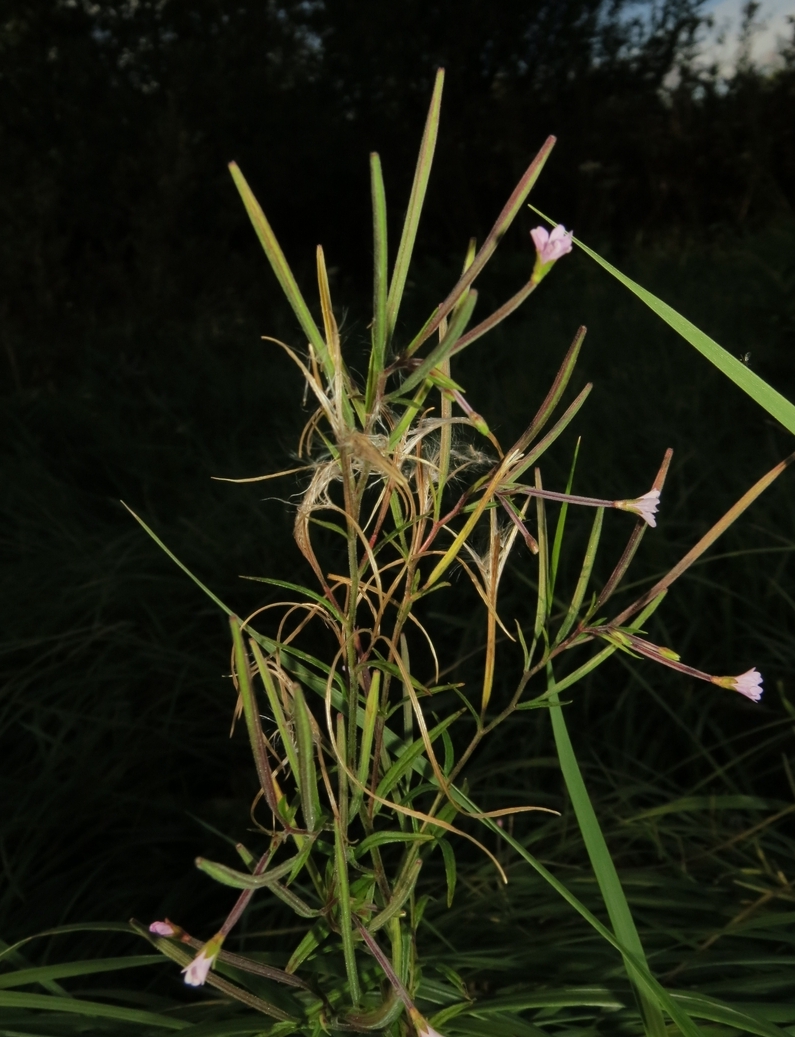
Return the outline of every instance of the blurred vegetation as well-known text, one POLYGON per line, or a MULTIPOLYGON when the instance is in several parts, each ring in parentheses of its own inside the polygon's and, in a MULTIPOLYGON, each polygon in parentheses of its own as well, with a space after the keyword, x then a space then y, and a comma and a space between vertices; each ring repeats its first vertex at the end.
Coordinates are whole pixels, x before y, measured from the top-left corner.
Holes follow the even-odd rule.
MULTIPOLYGON (((0 21, 0 317, 4 356, 1 472, 0 801, 13 804, 0 824, 0 934, 6 942, 65 921, 171 916, 204 933, 227 901, 191 864, 245 832, 255 780, 241 732, 226 740, 233 704, 225 620, 137 528, 117 501, 125 499, 219 595, 242 612, 264 601, 262 586, 238 580, 240 573, 297 579, 289 482, 231 487, 208 477, 258 475, 289 462, 302 421, 300 380, 262 334, 296 338, 225 170, 229 158, 241 162, 299 275, 308 277, 317 239, 333 264, 346 350, 364 348, 370 256, 366 152, 382 152, 394 227, 405 203, 433 68, 449 69, 439 151, 407 306, 423 316, 450 285, 470 233, 482 236, 525 163, 549 131, 560 141, 533 199, 735 353, 790 398, 795 397, 795 51, 770 75, 741 62, 731 79, 698 68, 695 49, 704 6, 696 0, 637 5, 586 0, 486 3, 473 0, 364 4, 341 0, 234 5, 217 0, 38 4, 11 0, 0 21)), ((677 985, 782 1006, 779 1024, 791 1024, 792 914, 792 717, 795 713, 795 498, 785 475, 670 595, 651 632, 696 666, 725 674, 759 666, 767 687, 761 707, 640 664, 611 663, 569 705, 573 738, 655 968, 677 985)), ((597 386, 574 431, 584 436, 574 491, 620 497, 645 490, 667 445, 676 449, 657 530, 646 538, 633 572, 650 579, 676 560, 735 498, 791 449, 789 439, 737 390, 581 255, 561 263, 528 306, 455 369, 477 411, 513 429, 527 423, 578 323, 589 327, 578 384, 593 378, 597 386)), ((616 990, 618 963, 531 876, 514 874, 506 895, 473 858, 451 915, 430 907, 427 951, 433 961, 461 970, 473 991, 513 992, 531 975, 545 984, 579 982, 616 990)), ((600 913, 552 753, 547 720, 535 715, 477 762, 471 780, 484 802, 540 802, 563 810, 559 822, 517 821, 516 832, 600 913)), ((530 269, 525 238, 517 231, 482 292, 501 301, 530 269)), ((462 598, 448 608, 458 680, 477 670, 462 598)), ((596 1009, 599 1025, 562 1010, 559 1033, 617 1033, 620 1017, 596 1009)), ((567 435, 544 474, 548 486, 564 482, 575 443, 567 435)), ((280 911, 263 897, 248 927, 279 929, 280 911)), ((180 993, 171 973, 152 985, 151 1006, 180 993)), ((101 936, 73 936, 68 955, 96 954, 101 936)), ((526 566, 505 606, 520 613, 526 566)))

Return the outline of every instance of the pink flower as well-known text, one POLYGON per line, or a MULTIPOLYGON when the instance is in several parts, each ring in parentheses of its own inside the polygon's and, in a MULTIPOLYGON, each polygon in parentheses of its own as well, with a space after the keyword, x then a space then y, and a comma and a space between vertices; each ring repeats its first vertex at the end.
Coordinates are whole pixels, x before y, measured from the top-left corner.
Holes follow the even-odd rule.
POLYGON ((660 495, 660 491, 655 488, 638 498, 629 500, 615 501, 613 505, 617 508, 637 514, 645 520, 650 527, 654 528, 656 524, 655 516, 659 503, 660 495))
POLYGON ((209 971, 213 967, 224 940, 223 935, 219 933, 206 943, 191 963, 182 970, 185 977, 185 984, 192 986, 202 986, 206 981, 209 971))
POLYGON ((185 984, 192 986, 202 986, 205 982, 208 974, 212 966, 214 959, 205 955, 204 951, 201 951, 193 961, 185 968, 182 971, 185 976, 185 984))
POLYGON ((152 933, 162 937, 170 937, 176 935, 177 929, 167 920, 165 921, 156 921, 150 924, 149 931, 152 933))
POLYGON ((759 702, 762 695, 762 678, 760 673, 754 668, 734 679, 734 690, 745 696, 755 702, 759 702))
POLYGON ((554 262, 572 250, 572 231, 567 231, 563 225, 559 224, 550 233, 543 227, 534 228, 530 233, 536 248, 540 265, 545 266, 554 262))
POLYGON ((755 702, 760 701, 762 694, 762 675, 753 667, 752 669, 737 677, 711 677, 712 683, 725 688, 736 691, 755 702))
POLYGON ((444 1037, 440 1033, 433 1028, 416 1010, 411 1014, 413 1022, 417 1028, 417 1037, 444 1037))

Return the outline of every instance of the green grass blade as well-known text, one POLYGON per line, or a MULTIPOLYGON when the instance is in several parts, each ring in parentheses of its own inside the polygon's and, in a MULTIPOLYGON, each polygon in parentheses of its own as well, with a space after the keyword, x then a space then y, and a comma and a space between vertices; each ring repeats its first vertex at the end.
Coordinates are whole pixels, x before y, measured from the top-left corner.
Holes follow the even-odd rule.
POLYGON ((386 305, 386 343, 391 342, 394 331, 407 277, 421 213, 426 193, 438 134, 441 100, 444 82, 444 70, 440 68, 436 74, 435 83, 421 144, 411 192, 386 305))
POLYGON ((188 1023, 168 1016, 140 1009, 136 1009, 66 997, 57 997, 53 995, 0 991, 0 1008, 32 1009, 34 1010, 76 1014, 96 1018, 106 1018, 125 1023, 133 1023, 175 1030, 182 1030, 188 1028, 188 1023))
POLYGON ((735 1007, 708 996, 692 993, 677 992, 672 994, 674 1000, 693 1015, 710 1021, 726 1025, 743 1032, 766 1037, 783 1037, 792 1031, 789 1026, 786 1032, 771 1022, 759 1018, 743 1007, 735 1007))
MULTIPOLYGON (((552 727, 561 768, 574 811, 616 936, 643 964, 647 965, 643 948, 612 858, 609 851, 586 788, 571 742, 550 667, 548 671, 552 727)), ((649 1037, 665 1037, 666 1029, 663 1017, 656 999, 650 998, 639 983, 633 964, 625 959, 628 974, 637 991, 646 1032, 649 1037)))
POLYGON ((233 162, 228 166, 253 226, 280 285, 292 308, 307 338, 316 351, 329 380, 333 381, 334 373, 333 365, 324 339, 312 316, 272 229, 265 215, 238 166, 233 162))
POLYGON ((77 976, 89 975, 164 962, 161 955, 139 955, 124 957, 74 961, 23 969, 0 975, 0 990, 36 983, 41 984, 55 980, 77 976))
POLYGON ((387 335, 388 248, 385 192, 380 159, 378 153, 372 153, 370 157, 374 239, 374 278, 373 321, 371 341, 371 347, 365 403, 365 409, 368 415, 372 412, 379 380, 384 369, 387 335))
MULTIPOLYGON (((575 244, 633 293, 724 374, 737 385, 789 431, 795 434, 795 406, 747 366, 671 307, 625 275, 576 238, 575 244)), ((551 220, 534 207, 529 206, 540 216, 552 225, 551 220)))
POLYGON ((15 953, 20 948, 33 940, 48 936, 65 935, 73 933, 96 932, 106 932, 126 934, 135 934, 139 931, 129 924, 114 922, 97 922, 93 923, 70 923, 44 930, 19 940, 11 945, 3 944, 3 948, 0 952, 0 960, 7 958, 13 962, 15 953))
MULTIPOLYGON (((648 970, 644 963, 637 959, 587 907, 510 833, 496 824, 491 818, 483 817, 480 822, 506 842, 585 920, 612 946, 632 963, 638 976, 648 991, 658 998, 659 1002, 676 1024, 684 1037, 704 1037, 702 1032, 673 998, 648 970)), ((480 808, 459 788, 451 786, 450 791, 453 797, 470 812, 481 813, 480 808)))

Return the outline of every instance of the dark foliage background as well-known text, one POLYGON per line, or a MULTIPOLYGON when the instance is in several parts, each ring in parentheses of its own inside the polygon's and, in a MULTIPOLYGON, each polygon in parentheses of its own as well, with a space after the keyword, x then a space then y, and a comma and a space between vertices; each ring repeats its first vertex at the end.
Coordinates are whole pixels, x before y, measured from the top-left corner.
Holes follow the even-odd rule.
MULTIPOLYGON (((349 349, 365 341, 371 255, 367 154, 381 152, 396 241, 435 67, 448 69, 439 146, 407 309, 422 318, 446 288, 470 235, 483 236, 517 178, 550 131, 560 140, 533 200, 671 302, 791 396, 795 393, 795 232, 795 49, 774 74, 741 61, 730 80, 694 62, 704 12, 701 0, 631 4, 618 0, 411 0, 365 3, 348 0, 63 0, 46 3, 5 0, 0 17, 0 332, 2 340, 2 600, 0 737, 3 888, 0 933, 6 940, 66 920, 169 912, 199 930, 225 901, 193 871, 192 857, 215 846, 207 824, 236 839, 246 824, 252 774, 242 739, 224 740, 233 698, 223 677, 227 637, 221 617, 142 535, 117 502, 122 497, 148 518, 186 562, 241 611, 262 601, 261 588, 237 581, 240 572, 296 578, 288 502, 262 502, 262 490, 210 483, 211 474, 248 475, 280 466, 301 424, 299 379, 258 337, 295 334, 226 171, 230 158, 239 161, 308 291, 316 242, 326 248, 349 349)), ((461 368, 476 408, 511 429, 531 411, 578 322, 592 327, 581 376, 597 378, 592 418, 584 418, 583 492, 626 493, 644 487, 665 446, 676 446, 667 525, 641 562, 651 572, 671 563, 727 505, 789 449, 789 438, 580 257, 555 273, 537 307, 461 368)), ((658 633, 700 665, 738 672, 760 659, 769 691, 761 711, 728 710, 656 673, 654 697, 618 717, 630 686, 624 671, 588 688, 573 720, 595 793, 619 789, 638 760, 666 799, 695 786, 785 797, 783 721, 793 711, 792 496, 783 485, 773 490, 718 567, 693 578, 658 633), (726 775, 745 749, 728 749, 768 724, 773 754, 726 775)), ((500 301, 527 270, 529 214, 506 242, 496 275, 484 288, 500 301)), ((528 770, 509 793, 561 805, 558 775, 538 783, 528 770)), ((526 760, 550 752, 546 732, 522 736, 511 748, 526 760)), ((647 851, 633 842, 628 859, 640 866, 647 851)), ((563 478, 573 444, 551 477, 563 478)))

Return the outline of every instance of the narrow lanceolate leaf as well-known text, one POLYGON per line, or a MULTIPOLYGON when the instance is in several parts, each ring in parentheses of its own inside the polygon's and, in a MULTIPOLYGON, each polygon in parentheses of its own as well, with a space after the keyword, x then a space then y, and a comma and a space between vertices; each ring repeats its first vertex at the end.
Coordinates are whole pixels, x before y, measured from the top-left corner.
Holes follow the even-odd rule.
POLYGON ((593 388, 593 383, 587 383, 583 389, 551 429, 532 449, 522 460, 511 469, 510 479, 506 482, 506 486, 515 483, 526 470, 533 465, 562 433, 571 422, 585 402, 593 388))
POLYGON ((402 872, 393 890, 391 899, 384 909, 372 919, 368 926, 368 931, 373 934, 398 914, 414 890, 422 864, 421 860, 410 855, 405 862, 402 872))
POLYGON ((265 800, 275 815, 279 814, 272 773, 268 757, 268 753, 260 722, 260 717, 252 684, 248 656, 245 649, 240 622, 236 616, 230 616, 230 625, 233 637, 235 666, 239 692, 241 697, 246 725, 258 775, 265 800))
POLYGON ((554 640, 554 645, 561 643, 571 630, 578 616, 591 575, 593 568, 603 525, 604 508, 599 507, 596 511, 580 574, 572 601, 562 624, 554 640))
POLYGON ((441 101, 444 79, 444 70, 440 68, 437 72, 432 97, 421 144, 411 192, 386 305, 386 342, 390 341, 393 335, 404 290, 433 160, 438 133, 441 101))
POLYGON ((290 873, 298 858, 294 857, 287 861, 264 872, 253 874, 241 872, 222 864, 201 858, 196 859, 195 864, 199 869, 221 884, 237 889, 254 890, 273 886, 279 879, 290 873))
POLYGON ((373 848, 389 844, 416 842, 420 843, 434 840, 436 836, 430 833, 390 831, 381 831, 366 837, 355 849, 355 854, 357 858, 368 852, 373 848))
POLYGON ((270 707, 273 713, 282 742, 293 776, 298 774, 298 758, 294 742, 283 711, 281 700, 266 661, 257 643, 251 638, 250 646, 254 655, 261 678, 265 687, 270 707))
POLYGON ((364 788, 368 787, 372 767, 371 754, 373 743, 376 720, 379 706, 379 695, 381 680, 381 672, 375 669, 371 675, 370 687, 367 698, 362 725, 362 733, 357 774, 357 781, 353 796, 350 810, 351 816, 355 817, 361 805, 364 788))
MULTIPOLYGON (((563 503, 560 510, 550 559, 550 606, 554 597, 554 593, 568 509, 568 503, 563 503)), ((579 449, 581 440, 578 438, 568 480, 565 491, 567 495, 571 493, 579 449)))
POLYGON ((387 333, 388 248, 385 192, 379 155, 373 152, 370 157, 371 179, 371 191, 373 215, 374 279, 373 302, 373 317, 370 360, 369 365, 365 407, 367 414, 371 414, 379 382, 384 368, 387 333))
POLYGON ((438 367, 448 358, 470 319, 477 300, 477 292, 473 290, 469 293, 465 302, 452 318, 447 332, 440 343, 435 347, 415 370, 407 376, 397 390, 388 397, 402 396, 424 382, 430 375, 433 370, 438 367))
MULTIPOLYGON (((382 798, 386 798, 398 782, 413 769, 415 763, 422 755, 426 748, 424 739, 420 736, 405 750, 389 768, 377 787, 376 795, 382 798)), ((428 740, 431 744, 450 726, 462 715, 463 710, 459 710, 428 731, 428 740)))
POLYGON ((273 231, 265 215, 238 166, 233 161, 229 166, 230 171, 250 219, 279 283, 293 310, 307 338, 317 352, 329 380, 333 380, 333 367, 324 339, 311 314, 273 231))
POLYGON ((466 270, 448 296, 437 308, 430 319, 405 351, 410 355, 433 335, 464 293, 475 281, 491 257, 524 203, 530 191, 536 182, 556 141, 555 137, 549 136, 525 172, 500 213, 493 227, 471 264, 466 270))
POLYGON ((457 875, 456 860, 453 848, 448 840, 441 840, 439 844, 443 855, 447 888, 447 907, 450 908, 453 902, 455 891, 457 875))
POLYGON ((320 815, 320 809, 314 751, 314 742, 311 717, 300 685, 296 684, 293 689, 294 717, 297 741, 298 771, 295 776, 298 783, 305 825, 310 832, 314 831, 320 815))
MULTIPOLYGON (((747 366, 671 307, 625 275, 580 241, 574 238, 574 243, 632 292, 712 363, 778 421, 790 432, 795 433, 795 406, 747 366)), ((552 225, 553 221, 531 206, 535 212, 552 225)))
POLYGON ((339 914, 339 926, 352 1004, 357 1007, 361 999, 361 994, 355 956, 353 937, 353 924, 348 876, 348 866, 345 847, 345 835, 341 829, 339 819, 335 819, 335 859, 339 914))
MULTIPOLYGON (((548 671, 552 727, 562 772, 584 842, 617 939, 647 968, 647 963, 642 945, 615 867, 589 796, 571 743, 550 667, 548 671)), ((657 999, 647 993, 631 961, 625 959, 628 975, 637 991, 647 1037, 665 1037, 666 1027, 657 999)))

